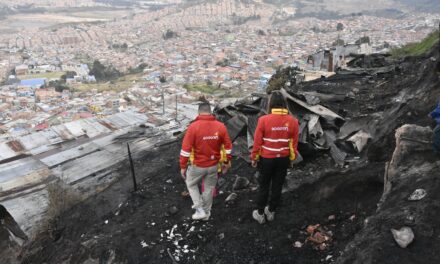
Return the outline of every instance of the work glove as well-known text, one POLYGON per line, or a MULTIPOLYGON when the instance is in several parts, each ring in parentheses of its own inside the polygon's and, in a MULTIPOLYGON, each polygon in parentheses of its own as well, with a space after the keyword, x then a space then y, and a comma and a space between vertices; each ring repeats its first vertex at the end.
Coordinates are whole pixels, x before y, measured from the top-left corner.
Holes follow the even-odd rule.
POLYGON ((303 158, 300 153, 297 153, 296 158, 295 160, 291 160, 290 163, 290 167, 293 168, 294 166, 295 165, 301 163, 303 160, 303 158))

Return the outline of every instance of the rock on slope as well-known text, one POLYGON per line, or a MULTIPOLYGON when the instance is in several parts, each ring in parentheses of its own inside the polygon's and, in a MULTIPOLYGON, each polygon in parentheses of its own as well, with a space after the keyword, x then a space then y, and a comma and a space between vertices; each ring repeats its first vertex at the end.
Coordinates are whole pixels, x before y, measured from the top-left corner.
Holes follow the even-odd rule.
POLYGON ((347 247, 344 253, 337 263, 351 264, 396 263, 402 264, 411 263, 439 263, 440 257, 435 249, 440 248, 440 206, 438 202, 440 198, 440 160, 433 153, 430 141, 433 132, 430 128, 413 125, 404 125, 396 131, 396 147, 391 161, 388 165, 385 174, 385 188, 378 211, 371 217, 366 220, 365 227, 347 247), (415 235, 414 241, 406 248, 401 248, 394 240, 390 229, 399 229, 405 226, 410 227, 415 235), (420 200, 410 200, 409 198, 416 189, 422 189, 426 191, 426 196, 420 200))

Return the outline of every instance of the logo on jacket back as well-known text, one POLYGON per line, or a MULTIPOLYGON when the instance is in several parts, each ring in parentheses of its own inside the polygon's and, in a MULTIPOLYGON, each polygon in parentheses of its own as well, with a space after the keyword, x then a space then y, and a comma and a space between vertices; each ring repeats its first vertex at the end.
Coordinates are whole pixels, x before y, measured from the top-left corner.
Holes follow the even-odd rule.
POLYGON ((218 132, 217 132, 212 136, 205 136, 201 139, 206 140, 217 140, 219 139, 218 132))
POLYGON ((272 127, 272 131, 288 131, 289 130, 288 127, 272 127))
POLYGON ((272 127, 271 130, 274 131, 289 131, 289 126, 288 128, 289 124, 287 122, 284 127, 272 127))

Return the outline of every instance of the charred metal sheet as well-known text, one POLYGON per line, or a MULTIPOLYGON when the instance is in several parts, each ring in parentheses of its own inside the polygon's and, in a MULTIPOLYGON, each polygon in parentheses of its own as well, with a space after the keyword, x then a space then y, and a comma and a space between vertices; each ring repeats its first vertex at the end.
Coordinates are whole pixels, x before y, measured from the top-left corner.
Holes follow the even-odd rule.
POLYGON ((308 104, 313 105, 319 104, 321 102, 329 103, 330 102, 341 102, 345 100, 347 95, 343 94, 327 94, 315 92, 303 92, 300 94, 304 95, 305 98, 308 104))
POLYGON ((248 131, 252 137, 253 138, 255 134, 256 126, 257 128, 258 120, 259 116, 257 115, 251 115, 250 117, 249 115, 247 121, 248 119, 247 125, 248 131))
POLYGON ((298 105, 293 102, 289 100, 287 100, 287 107, 289 111, 289 113, 301 121, 306 115, 312 113, 306 109, 302 107, 298 107, 298 105))
POLYGON ((300 122, 299 133, 299 142, 306 143, 307 143, 308 131, 308 122, 304 120, 305 121, 300 122))
POLYGON ((307 122, 308 127, 308 131, 310 138, 314 140, 322 137, 323 135, 323 131, 319 121, 319 116, 317 115, 312 114, 308 115, 308 124, 307 122))
POLYGON ((237 115, 227 121, 225 125, 226 125, 229 135, 232 141, 234 141, 237 137, 243 130, 246 126, 246 123, 241 116, 237 115))
POLYGON ((281 92, 285 98, 286 98, 298 105, 310 111, 311 112, 316 114, 330 121, 334 121, 336 125, 337 124, 343 124, 345 120, 340 116, 327 108, 321 105, 317 105, 311 106, 304 102, 290 95, 285 89, 281 89, 281 92))
POLYGON ((237 109, 238 110, 245 114, 257 114, 261 111, 260 107, 255 105, 249 104, 237 104, 235 105, 237 109))
POLYGON ((262 112, 266 114, 268 113, 268 98, 266 97, 267 98, 262 98, 261 101, 260 105, 259 105, 262 112))
POLYGON ((333 159, 337 165, 338 164, 339 166, 343 166, 345 162, 346 156, 347 158, 347 153, 344 152, 337 147, 335 143, 336 137, 335 133, 334 132, 330 130, 326 130, 324 133, 325 137, 330 148, 330 154, 333 159))
POLYGON ((345 139, 357 132, 361 130, 363 130, 371 134, 373 129, 377 125, 378 121, 373 118, 375 117, 371 116, 363 116, 359 117, 356 117, 346 122, 340 129, 340 131, 338 135, 338 139, 345 139))
POLYGON ((247 161, 250 162, 250 152, 248 148, 247 140, 247 136, 243 137, 239 137, 234 141, 233 146, 232 155, 238 157, 242 158, 247 161))
POLYGON ((322 138, 315 139, 313 142, 314 146, 319 149, 324 150, 328 149, 329 147, 325 138, 326 137, 320 137, 322 138))
MULTIPOLYGON (((317 96, 310 94, 309 103, 306 102, 306 98, 299 96, 299 98, 294 95, 290 94, 283 88, 281 91, 287 103, 288 109, 290 114, 299 120, 299 149, 307 156, 323 150, 330 150, 334 159, 339 165, 343 164, 347 154, 339 149, 335 143, 336 138, 335 133, 345 121, 341 116, 319 104, 313 105, 319 101, 317 96), (331 129, 332 136, 330 138, 325 135, 324 129, 331 129)), ((250 103, 244 100, 234 105, 226 106, 216 112, 219 116, 220 120, 225 121, 230 130, 231 138, 235 139, 233 154, 249 161, 249 150, 253 145, 253 138, 258 122, 258 118, 266 109, 268 101, 267 95, 263 96, 250 103), (241 137, 238 132, 247 124, 247 133, 241 137), (244 124, 238 120, 246 113, 247 119, 244 124), (255 114, 248 114, 251 112, 255 114)), ((327 97, 334 99, 332 95, 328 95, 327 97)))
POLYGON ((229 108, 231 107, 225 107, 227 108, 223 108, 223 109, 231 118, 237 115, 239 113, 235 110, 231 108, 233 107, 229 108))
POLYGON ((304 96, 307 103, 312 106, 315 105, 316 105, 320 103, 320 99, 316 96, 311 94, 306 94, 305 92, 304 96))
POLYGON ((345 160, 347 156, 347 154, 339 149, 334 143, 330 143, 330 153, 332 157, 336 164, 343 166, 345 162, 345 160))
POLYGON ((362 130, 359 131, 348 139, 347 140, 347 141, 352 143, 353 147, 358 153, 362 152, 362 151, 368 142, 371 137, 370 134, 362 130))

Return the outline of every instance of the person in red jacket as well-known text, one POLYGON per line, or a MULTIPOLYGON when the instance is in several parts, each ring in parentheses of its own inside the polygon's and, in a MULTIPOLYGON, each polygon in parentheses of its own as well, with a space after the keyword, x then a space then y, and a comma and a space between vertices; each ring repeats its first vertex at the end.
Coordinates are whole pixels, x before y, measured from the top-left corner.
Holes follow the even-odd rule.
POLYGON ((181 174, 184 179, 193 202, 193 208, 195 212, 191 217, 195 220, 208 220, 211 214, 211 210, 216 183, 219 164, 221 162, 220 166, 225 174, 230 165, 232 144, 225 125, 217 120, 211 113, 211 109, 209 103, 201 103, 198 110, 199 114, 195 120, 188 128, 183 140, 182 147, 180 154, 180 162, 181 174), (202 192, 201 194, 198 186, 202 181, 202 192))
POLYGON ((289 115, 283 96, 280 92, 272 92, 269 104, 271 113, 259 118, 254 137, 254 143, 251 156, 252 166, 257 168, 257 163, 260 163, 259 192, 257 200, 257 209, 252 212, 253 218, 261 224, 265 223, 266 219, 273 222, 276 208, 280 204, 282 187, 286 177, 289 163, 296 159, 298 153, 297 149, 299 134, 299 123, 297 119, 289 115))

